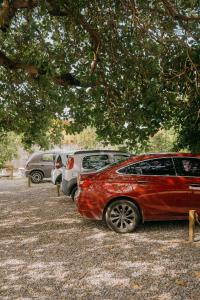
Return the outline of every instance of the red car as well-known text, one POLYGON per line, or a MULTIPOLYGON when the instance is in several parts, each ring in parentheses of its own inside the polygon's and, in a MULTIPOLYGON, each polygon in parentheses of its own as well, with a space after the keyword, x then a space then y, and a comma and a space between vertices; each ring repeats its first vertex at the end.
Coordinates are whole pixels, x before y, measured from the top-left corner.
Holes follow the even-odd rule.
POLYGON ((189 210, 193 209, 200 213, 200 155, 173 153, 162 154, 150 154, 135 156, 119 164, 109 166, 95 173, 81 174, 79 180, 79 189, 75 200, 80 214, 86 218, 95 219, 104 219, 109 227, 115 231, 121 233, 125 233, 132 232, 141 221, 160 220, 178 220, 187 219, 189 210))

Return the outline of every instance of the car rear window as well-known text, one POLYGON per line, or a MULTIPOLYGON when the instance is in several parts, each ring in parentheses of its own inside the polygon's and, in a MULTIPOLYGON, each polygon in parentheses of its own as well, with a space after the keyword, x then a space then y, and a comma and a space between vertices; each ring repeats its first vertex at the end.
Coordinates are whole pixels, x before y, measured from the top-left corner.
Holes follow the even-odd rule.
POLYGON ((104 154, 100 154, 102 155, 93 155, 85 156, 82 161, 82 165, 83 169, 92 170, 92 169, 97 170, 102 168, 110 164, 109 158, 108 155, 104 154))
POLYGON ((43 154, 42 159, 44 161, 53 161, 55 156, 54 154, 50 153, 46 154, 43 154))

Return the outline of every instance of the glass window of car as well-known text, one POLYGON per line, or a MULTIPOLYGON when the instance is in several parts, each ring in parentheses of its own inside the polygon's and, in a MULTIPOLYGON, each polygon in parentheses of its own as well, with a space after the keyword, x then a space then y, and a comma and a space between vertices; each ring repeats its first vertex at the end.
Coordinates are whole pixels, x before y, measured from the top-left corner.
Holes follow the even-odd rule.
POLYGON ((43 154, 42 159, 44 161, 49 161, 53 162, 54 158, 54 155, 51 153, 45 153, 47 154, 43 154))
POLYGON ((112 155, 114 156, 114 162, 120 162, 125 160, 129 158, 131 156, 128 155, 116 154, 112 155))
POLYGON ((174 158, 174 162, 177 170, 177 175, 182 176, 187 176, 200 177, 200 159, 196 158, 193 158, 183 157, 181 158, 174 158))
POLYGON ((62 164, 65 166, 67 162, 68 154, 62 154, 61 156, 62 164))
POLYGON ((101 155, 93 155, 85 156, 82 161, 82 167, 85 169, 94 169, 96 170, 102 168, 110 163, 108 155, 103 154, 101 155))
POLYGON ((172 159, 170 158, 159 158, 161 159, 156 159, 148 160, 133 164, 119 170, 118 172, 121 174, 128 174, 147 175, 160 175, 173 176, 175 175, 175 171, 172 159))

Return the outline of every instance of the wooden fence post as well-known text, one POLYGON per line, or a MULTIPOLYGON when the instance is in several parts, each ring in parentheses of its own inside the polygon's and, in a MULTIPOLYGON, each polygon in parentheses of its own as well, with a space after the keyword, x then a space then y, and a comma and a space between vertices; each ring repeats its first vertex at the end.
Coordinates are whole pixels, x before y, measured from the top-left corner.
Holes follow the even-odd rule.
POLYGON ((195 210, 189 210, 189 242, 194 242, 194 238, 195 226, 195 210))
POLYGON ((10 174, 11 178, 12 179, 13 179, 14 171, 14 167, 11 167, 11 176, 10 174))

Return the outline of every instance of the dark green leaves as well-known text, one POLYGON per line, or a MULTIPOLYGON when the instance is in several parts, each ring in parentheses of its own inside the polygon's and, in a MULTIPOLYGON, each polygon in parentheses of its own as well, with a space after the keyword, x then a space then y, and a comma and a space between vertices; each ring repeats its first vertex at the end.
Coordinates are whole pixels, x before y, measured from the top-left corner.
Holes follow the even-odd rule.
POLYGON ((80 131, 89 125, 97 128, 98 135, 104 140, 113 144, 126 143, 133 147, 137 143, 145 143, 149 137, 163 127, 176 127, 180 134, 179 147, 189 147, 193 150, 193 140, 189 138, 191 131, 188 117, 188 109, 195 116, 193 134, 198 131, 199 125, 197 120, 199 89, 199 42, 200 36, 198 19, 191 18, 186 21, 187 16, 199 16, 199 1, 190 2, 181 0, 176 1, 175 9, 179 13, 175 16, 167 4, 174 8, 173 1, 107 1, 68 1, 61 0, 57 1, 39 1, 36 7, 19 9, 11 19, 9 30, 5 33, 0 34, 0 41, 1 49, 13 63, 12 68, 8 68, 0 58, 0 98, 0 128, 6 130, 13 130, 24 133, 24 141, 29 145, 36 142, 44 144, 43 136, 47 135, 54 119, 68 119, 71 123, 70 132, 80 131), (30 71, 30 65, 36 71, 34 75, 30 71), (198 104, 193 106, 193 101, 198 104))

